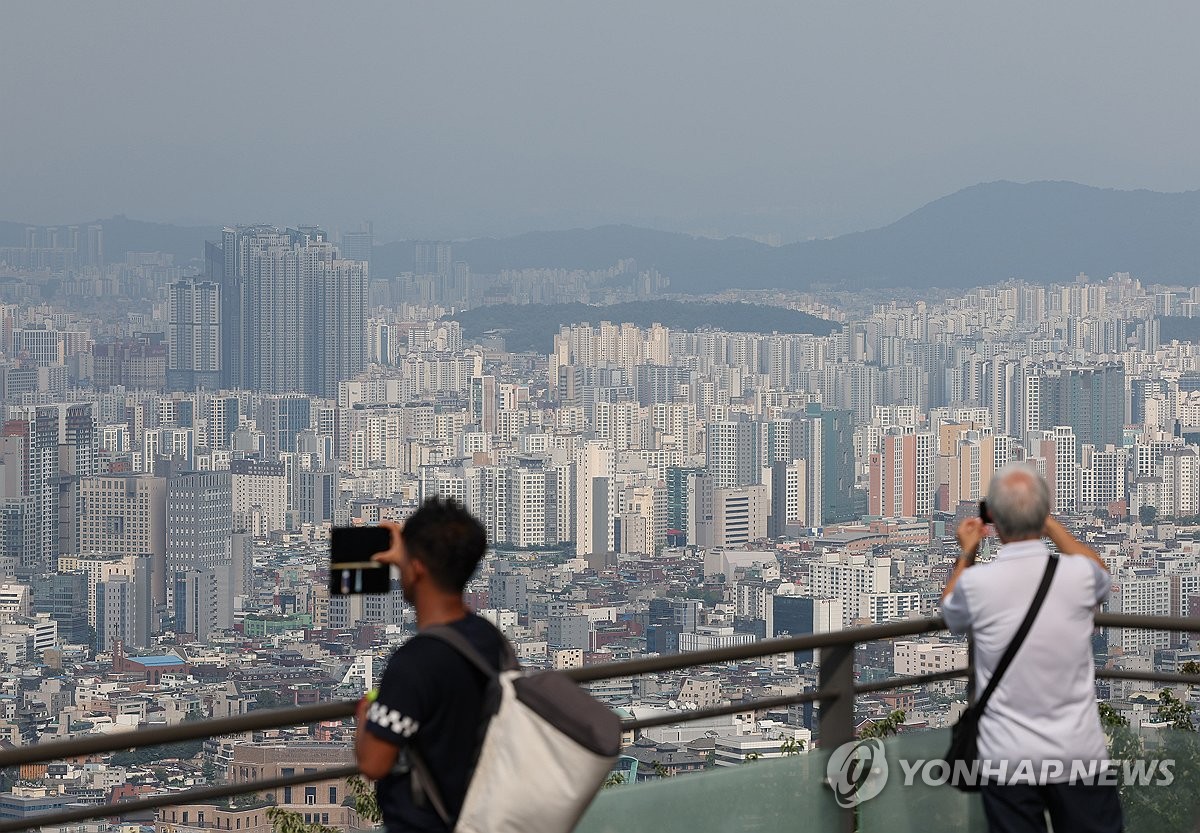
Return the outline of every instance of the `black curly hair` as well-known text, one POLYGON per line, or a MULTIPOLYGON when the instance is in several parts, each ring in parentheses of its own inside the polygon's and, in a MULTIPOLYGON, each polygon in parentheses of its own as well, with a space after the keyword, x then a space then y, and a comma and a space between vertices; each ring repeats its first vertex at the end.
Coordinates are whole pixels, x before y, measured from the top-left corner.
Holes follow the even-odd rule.
POLYGON ((454 499, 435 496, 426 500, 402 525, 402 538, 407 553, 424 564, 434 582, 444 590, 461 593, 476 570, 486 550, 487 544, 486 530, 475 517, 454 499))

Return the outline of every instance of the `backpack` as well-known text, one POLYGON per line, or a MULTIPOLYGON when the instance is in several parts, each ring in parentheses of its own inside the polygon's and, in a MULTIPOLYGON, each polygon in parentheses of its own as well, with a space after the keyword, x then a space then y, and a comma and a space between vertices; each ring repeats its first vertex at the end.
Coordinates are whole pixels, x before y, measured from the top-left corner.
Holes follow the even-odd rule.
POLYGON ((413 745, 408 750, 415 790, 424 795, 445 824, 457 833, 565 833, 572 830, 609 774, 619 755, 622 726, 616 713, 594 699, 567 675, 557 671, 523 673, 507 640, 501 636, 504 654, 499 672, 457 631, 450 626, 433 626, 418 634, 443 640, 485 675, 488 681, 481 724, 481 739, 461 812, 456 821, 448 814, 434 775, 413 745))

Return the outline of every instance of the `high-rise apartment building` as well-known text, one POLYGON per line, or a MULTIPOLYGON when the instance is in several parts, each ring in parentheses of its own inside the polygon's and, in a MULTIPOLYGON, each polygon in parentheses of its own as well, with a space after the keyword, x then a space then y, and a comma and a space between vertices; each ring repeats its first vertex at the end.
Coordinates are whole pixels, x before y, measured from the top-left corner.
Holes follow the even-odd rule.
POLYGON ((284 463, 254 458, 234 458, 230 464, 234 525, 235 529, 247 529, 257 538, 287 527, 289 485, 284 463))
POLYGON ((586 443, 576 454, 575 463, 576 480, 575 495, 575 540, 577 556, 601 553, 614 552, 614 522, 617 510, 617 497, 615 463, 615 454, 611 447, 595 441, 586 443))
POLYGON ((740 421, 719 421, 709 423, 707 431, 707 470, 717 488, 730 488, 753 485, 761 482, 762 472, 761 445, 759 436, 760 424, 748 420, 740 421))
POLYGON ((193 390, 197 388, 218 388, 222 380, 220 285, 214 281, 189 278, 171 284, 168 288, 168 308, 167 341, 168 350, 167 385, 168 390, 193 390))
POLYGON ((901 428, 889 428, 883 435, 879 452, 869 455, 869 512, 873 515, 889 518, 916 518, 929 516, 933 508, 935 469, 933 434, 926 432, 907 431, 901 428))
POLYGON ((366 363, 366 340, 368 269, 366 263, 342 258, 321 229, 313 227, 290 228, 284 231, 268 226, 225 228, 220 245, 210 244, 206 247, 206 277, 220 283, 223 372, 225 386, 250 388, 270 392, 306 392, 333 398, 337 393, 337 382, 362 370, 366 363))

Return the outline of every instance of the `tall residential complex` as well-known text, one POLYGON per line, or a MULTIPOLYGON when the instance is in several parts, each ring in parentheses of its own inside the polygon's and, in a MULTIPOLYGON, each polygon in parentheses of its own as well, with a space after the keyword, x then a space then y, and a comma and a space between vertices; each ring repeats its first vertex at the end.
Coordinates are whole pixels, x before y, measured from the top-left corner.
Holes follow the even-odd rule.
POLYGON ((193 390, 197 388, 218 388, 221 383, 221 310, 220 287, 214 280, 186 279, 173 283, 168 289, 167 344, 168 348, 167 387, 171 390, 193 390))
POLYGON ((225 386, 255 389, 267 392, 305 392, 333 398, 339 382, 362 370, 366 364, 366 343, 368 268, 365 262, 342 258, 322 229, 308 226, 283 230, 268 226, 224 228, 221 245, 206 245, 206 277, 220 284, 222 378, 225 386))

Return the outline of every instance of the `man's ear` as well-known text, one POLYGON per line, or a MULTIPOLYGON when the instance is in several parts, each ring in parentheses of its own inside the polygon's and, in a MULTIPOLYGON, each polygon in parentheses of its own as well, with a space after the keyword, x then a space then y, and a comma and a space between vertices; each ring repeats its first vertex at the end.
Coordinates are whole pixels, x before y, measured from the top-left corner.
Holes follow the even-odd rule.
POLYGON ((410 554, 407 559, 408 566, 413 579, 428 577, 428 571, 426 566, 420 558, 414 557, 410 554))

